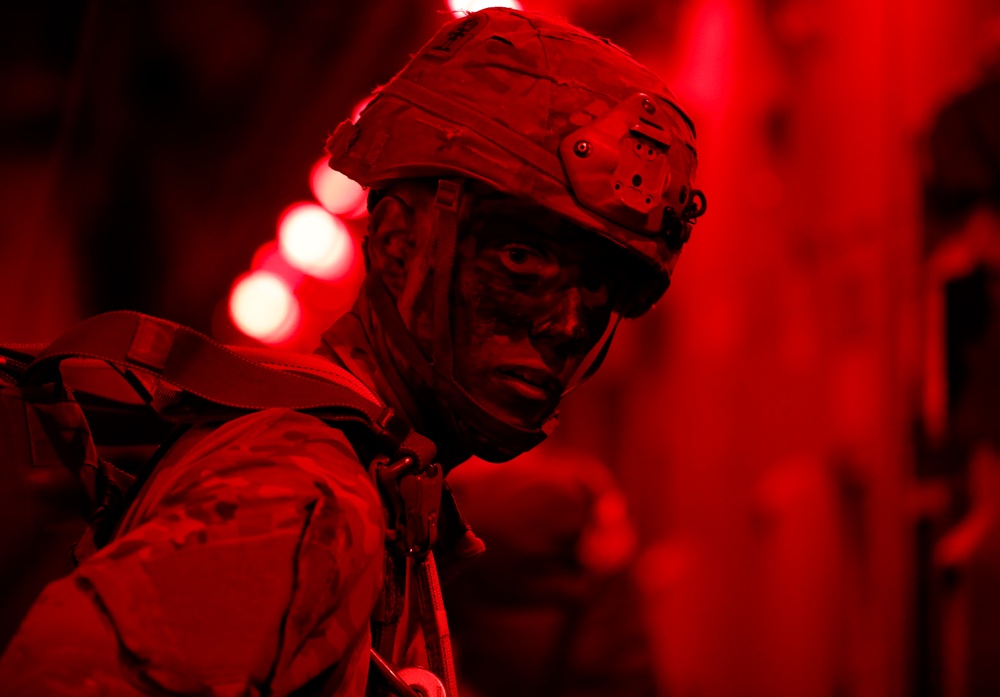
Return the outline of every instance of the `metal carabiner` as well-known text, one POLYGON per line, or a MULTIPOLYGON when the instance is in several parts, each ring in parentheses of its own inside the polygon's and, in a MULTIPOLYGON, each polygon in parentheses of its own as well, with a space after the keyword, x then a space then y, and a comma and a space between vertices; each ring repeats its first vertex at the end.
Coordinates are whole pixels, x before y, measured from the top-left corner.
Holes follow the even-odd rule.
POLYGON ((396 670, 372 648, 370 653, 372 664, 386 681, 390 690, 398 697, 448 697, 442 681, 433 673, 425 669, 417 667, 409 667, 396 670))

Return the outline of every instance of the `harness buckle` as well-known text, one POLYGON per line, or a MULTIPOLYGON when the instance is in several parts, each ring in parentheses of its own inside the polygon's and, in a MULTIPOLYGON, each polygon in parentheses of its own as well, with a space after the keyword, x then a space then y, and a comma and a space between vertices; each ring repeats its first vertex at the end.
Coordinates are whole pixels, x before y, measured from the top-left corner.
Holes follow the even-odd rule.
POLYGON ((385 495, 385 501, 388 514, 389 539, 395 543, 400 552, 407 556, 421 558, 429 552, 436 541, 440 505, 444 479, 441 466, 433 463, 419 471, 414 471, 418 463, 411 457, 405 457, 390 464, 385 460, 373 462, 375 477, 385 495))

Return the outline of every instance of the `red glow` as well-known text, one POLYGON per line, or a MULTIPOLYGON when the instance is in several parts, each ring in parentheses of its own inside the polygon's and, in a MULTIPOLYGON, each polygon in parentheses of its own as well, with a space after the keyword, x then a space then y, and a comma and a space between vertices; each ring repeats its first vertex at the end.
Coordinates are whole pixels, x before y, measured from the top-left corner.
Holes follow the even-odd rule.
POLYGON ((352 239, 348 230, 343 222, 320 206, 312 203, 298 203, 288 208, 279 221, 278 244, 282 257, 293 267, 315 277, 330 280, 343 276, 349 269, 354 258, 352 239))
POLYGON ((690 22, 689 38, 683 51, 682 66, 676 88, 678 94, 684 94, 684 102, 701 111, 711 112, 722 107, 727 100, 731 88, 736 36, 736 20, 733 9, 727 0, 704 0, 694 10, 690 22))
POLYGON ((627 503, 623 494, 615 488, 599 496, 595 502, 590 523, 582 532, 577 545, 577 558, 585 567, 598 574, 606 574, 624 569, 633 558, 637 549, 638 538, 637 533, 628 515, 627 503))
POLYGON ((268 344, 280 343, 291 337, 298 328, 301 314, 298 302, 287 283, 280 276, 268 271, 258 270, 244 276, 235 283, 230 294, 229 307, 230 316, 235 326, 245 334, 268 344))
POLYGON ((366 191, 356 182, 329 167, 326 158, 321 158, 311 169, 310 180, 312 191, 317 200, 331 213, 349 218, 357 218, 366 214, 366 191))
POLYGON ((270 272, 282 278, 290 288, 297 291, 301 285, 305 276, 304 272, 290 265, 281 253, 276 240, 270 240, 260 246, 254 255, 250 266, 251 270, 261 270, 270 272))

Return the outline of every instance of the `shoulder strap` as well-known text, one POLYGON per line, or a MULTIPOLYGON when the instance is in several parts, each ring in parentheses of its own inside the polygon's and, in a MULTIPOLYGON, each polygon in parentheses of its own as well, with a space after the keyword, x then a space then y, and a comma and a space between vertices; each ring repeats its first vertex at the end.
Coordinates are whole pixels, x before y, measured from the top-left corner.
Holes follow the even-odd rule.
POLYGON ((393 453, 413 458, 419 470, 432 464, 436 453, 435 444, 411 429, 405 421, 382 403, 355 378, 344 371, 330 370, 319 379, 301 373, 315 373, 309 369, 296 372, 273 368, 247 357, 185 326, 135 312, 119 311, 98 315, 80 323, 42 350, 27 369, 24 379, 27 384, 61 383, 61 362, 73 358, 92 359, 108 363, 124 374, 133 373, 141 377, 131 385, 155 411, 166 419, 181 422, 195 420, 195 411, 176 401, 179 394, 193 395, 204 402, 241 411, 249 411, 277 407, 333 414, 333 420, 361 423, 393 453))

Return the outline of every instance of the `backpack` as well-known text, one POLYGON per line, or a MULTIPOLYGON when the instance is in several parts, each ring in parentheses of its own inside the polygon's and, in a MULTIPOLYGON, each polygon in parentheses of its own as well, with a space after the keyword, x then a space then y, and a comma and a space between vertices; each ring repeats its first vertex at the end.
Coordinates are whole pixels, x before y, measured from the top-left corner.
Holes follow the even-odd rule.
MULTIPOLYGON (((187 327, 136 312, 119 311, 98 315, 82 322, 48 345, 0 345, 0 530, 0 654, 6 646, 32 603, 46 584, 71 572, 74 566, 105 544, 136 490, 171 444, 192 424, 225 421, 256 410, 281 407, 309 413, 346 432, 363 435, 379 454, 368 468, 386 506, 390 538, 399 554, 415 558, 417 592, 438 610, 423 625, 433 669, 451 688, 455 681, 432 547, 436 539, 443 478, 433 443, 417 433, 350 373, 320 356, 222 345, 187 327)), ((413 693, 372 646, 372 665, 399 694, 413 693)), ((457 516, 459 536, 471 534, 449 496, 440 514, 457 516)), ((387 625, 398 621, 381 601, 373 619, 387 625)), ((398 596, 400 591, 388 582, 384 595, 398 596)))

